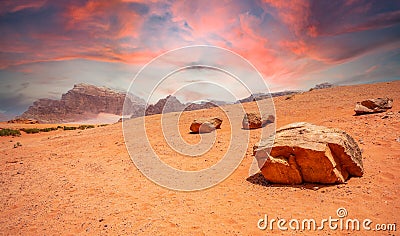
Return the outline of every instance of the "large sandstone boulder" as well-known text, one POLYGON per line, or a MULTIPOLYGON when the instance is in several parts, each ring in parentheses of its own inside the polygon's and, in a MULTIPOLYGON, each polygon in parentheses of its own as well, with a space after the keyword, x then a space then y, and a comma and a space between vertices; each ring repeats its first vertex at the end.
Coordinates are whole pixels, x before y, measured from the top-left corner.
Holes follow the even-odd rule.
POLYGON ((242 123, 243 130, 244 129, 255 129, 263 127, 268 124, 274 122, 275 118, 273 115, 265 115, 261 117, 259 114, 255 113, 246 113, 243 118, 242 123))
POLYGON ((357 114, 376 113, 380 112, 384 112, 389 109, 392 108, 393 99, 387 98, 378 98, 376 99, 368 99, 361 102, 357 102, 354 110, 357 114))
POLYGON ((191 125, 190 128, 190 130, 194 133, 208 133, 213 131, 216 129, 220 129, 221 123, 222 125, 222 121, 220 118, 216 117, 212 118, 206 119, 205 118, 199 119, 194 120, 191 125))
POLYGON ((253 148, 255 156, 261 169, 262 174, 270 182, 284 184, 299 184, 305 182, 329 184, 339 183, 343 183, 351 176, 361 177, 363 174, 363 168, 361 152, 357 144, 351 136, 341 130, 318 126, 303 122, 286 125, 275 132, 276 134, 272 147, 265 145, 272 142, 267 140, 262 141, 253 148), (270 154, 267 153, 271 150, 270 154))

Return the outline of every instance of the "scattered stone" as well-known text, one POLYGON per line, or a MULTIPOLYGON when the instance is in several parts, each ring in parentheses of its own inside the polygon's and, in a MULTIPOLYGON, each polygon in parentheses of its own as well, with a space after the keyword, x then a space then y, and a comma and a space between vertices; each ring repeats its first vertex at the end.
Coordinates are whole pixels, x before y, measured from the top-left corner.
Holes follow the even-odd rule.
POLYGON ((400 137, 399 137, 395 140, 398 142, 400 142, 400 137))
POLYGON ((190 130, 194 133, 209 133, 215 130, 216 129, 220 129, 221 123, 222 125, 222 121, 220 118, 216 117, 212 118, 206 119, 197 119, 193 121, 190 127, 190 130))
POLYGON ((361 102, 357 102, 355 107, 354 110, 358 115, 361 114, 384 112, 392 108, 393 99, 389 98, 379 98, 375 99, 368 99, 361 102))
POLYGON ((23 145, 19 142, 18 141, 15 145, 14 143, 14 148, 16 148, 21 146, 23 145))
POLYGON ((361 177, 363 174, 363 168, 361 152, 357 144, 352 137, 343 131, 302 122, 287 125, 277 130, 272 148, 268 144, 271 140, 265 140, 253 147, 254 153, 263 174, 267 181, 274 183, 287 184, 300 184, 304 182, 329 184, 338 183, 344 183, 351 176, 361 177))
MULTIPOLYGON (((124 122, 128 120, 132 119, 132 117, 123 117, 119 118, 120 119, 116 122, 119 123, 124 122)), ((106 126, 106 124, 102 124, 104 125, 100 125, 102 126, 106 126)))
POLYGON ((294 94, 290 94, 292 95, 288 95, 285 99, 285 100, 289 100, 293 98, 294 96, 294 94))
POLYGON ((317 190, 320 188, 318 186, 314 186, 312 189, 316 191, 317 190))

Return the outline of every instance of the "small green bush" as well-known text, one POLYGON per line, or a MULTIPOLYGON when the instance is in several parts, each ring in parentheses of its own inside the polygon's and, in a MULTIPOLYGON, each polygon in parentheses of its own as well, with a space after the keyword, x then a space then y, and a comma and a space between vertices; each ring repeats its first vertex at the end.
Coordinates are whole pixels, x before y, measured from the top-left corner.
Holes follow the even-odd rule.
POLYGON ((39 133, 40 131, 40 129, 36 128, 25 128, 21 129, 21 130, 28 134, 30 134, 39 133))
POLYGON ((9 129, 1 129, 0 132, 0 136, 20 136, 21 134, 19 130, 9 129))
POLYGON ((63 127, 61 126, 57 126, 57 129, 63 129, 63 127))
POLYGON ((64 126, 63 129, 66 130, 75 130, 78 128, 76 127, 72 127, 64 126))
POLYGON ((110 124, 101 124, 97 126, 100 127, 104 127, 110 124))
POLYGON ((93 125, 81 125, 77 128, 83 130, 85 129, 94 128, 96 127, 93 125))
POLYGON ((40 132, 48 132, 57 130, 57 128, 53 127, 49 127, 51 128, 46 128, 40 129, 40 132))

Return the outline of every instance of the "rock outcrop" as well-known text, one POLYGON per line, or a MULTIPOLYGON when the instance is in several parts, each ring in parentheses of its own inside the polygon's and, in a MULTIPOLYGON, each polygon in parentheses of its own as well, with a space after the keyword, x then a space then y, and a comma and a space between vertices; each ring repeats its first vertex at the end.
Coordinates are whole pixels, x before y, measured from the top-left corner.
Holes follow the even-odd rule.
POLYGON ((201 104, 195 103, 190 103, 185 107, 184 111, 190 111, 203 109, 207 109, 215 107, 217 107, 219 106, 211 102, 206 102, 204 103, 199 103, 201 104))
POLYGON ((184 111, 185 105, 180 102, 175 96, 170 95, 163 99, 160 99, 156 104, 152 105, 152 104, 147 107, 145 113, 146 116, 150 115, 167 113, 172 112, 184 111))
POLYGON ((280 91, 282 92, 265 93, 261 93, 251 94, 250 96, 236 101, 235 103, 243 103, 257 101, 266 99, 270 99, 272 97, 276 97, 289 95, 293 95, 302 92, 300 91, 280 91))
POLYGON ((18 118, 16 119, 15 119, 7 121, 7 123, 11 123, 24 124, 37 124, 40 122, 34 119, 26 119, 18 118))
POLYGON ((215 130, 216 129, 220 129, 221 123, 222 125, 222 121, 220 118, 216 117, 212 118, 204 119, 206 118, 198 119, 194 120, 191 125, 190 128, 191 132, 196 133, 209 133, 215 130))
POLYGON ((147 115, 162 114, 172 112, 192 111, 194 110, 207 109, 215 107, 218 107, 220 103, 223 104, 223 102, 215 101, 217 102, 190 103, 184 104, 179 101, 175 96, 170 95, 165 98, 159 100, 157 103, 149 105, 146 110, 145 114, 147 115))
POLYGON ((315 85, 315 87, 311 88, 310 91, 318 89, 324 89, 334 87, 334 85, 330 83, 326 82, 324 83, 323 83, 315 85))
POLYGON ((272 115, 265 115, 261 117, 259 114, 255 113, 246 113, 243 118, 242 123, 243 130, 244 129, 255 129, 263 127, 266 125, 275 121, 275 117, 272 115))
MULTIPOLYGON (((113 91, 113 90, 103 87, 97 87, 93 85, 83 84, 76 84, 74 88, 63 94, 60 100, 46 99, 40 99, 36 101, 19 118, 26 119, 35 119, 43 123, 57 123, 72 122, 92 117, 100 113, 106 113, 118 115, 122 115, 123 108, 126 94, 113 91)), ((144 113, 144 101, 137 97, 131 95, 125 104, 127 106, 125 113, 136 114, 144 113)))
POLYGON ((283 127, 276 131, 275 138, 271 147, 266 144, 273 142, 270 140, 265 140, 254 146, 254 153, 262 173, 267 180, 272 183, 287 184, 299 184, 305 182, 329 184, 339 183, 343 183, 351 176, 355 176, 359 177, 363 175, 363 168, 361 152, 357 144, 352 137, 343 131, 326 127, 313 125, 305 122, 291 124, 283 127))
POLYGON ((357 102, 355 107, 354 110, 357 114, 362 114, 375 113, 384 112, 392 108, 393 99, 389 98, 378 98, 376 99, 368 99, 361 102, 357 102))

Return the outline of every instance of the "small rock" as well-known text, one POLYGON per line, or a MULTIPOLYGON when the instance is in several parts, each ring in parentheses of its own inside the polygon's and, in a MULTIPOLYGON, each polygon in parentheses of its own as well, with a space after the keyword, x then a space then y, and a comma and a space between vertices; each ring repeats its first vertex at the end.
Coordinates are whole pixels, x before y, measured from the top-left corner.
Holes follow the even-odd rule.
POLYGON ((314 186, 312 189, 316 191, 317 190, 320 188, 318 186, 314 186))
POLYGON ((220 127, 222 123, 222 119, 221 119, 217 117, 213 117, 215 118, 203 119, 195 119, 192 123, 190 127, 190 130, 194 133, 209 133, 215 130, 216 129, 220 129, 220 127))
POLYGON ((274 123, 275 121, 275 116, 271 115, 264 115, 262 118, 262 126, 264 127, 266 125, 270 123, 274 123))
POLYGON ((387 111, 387 110, 392 108, 393 99, 389 98, 378 98, 376 99, 368 99, 361 102, 357 102, 355 107, 354 110, 355 111, 357 115, 362 114, 374 113, 387 111))
POLYGON ((242 123, 243 130, 244 129, 254 129, 261 128, 270 123, 274 123, 275 121, 275 117, 272 115, 266 115, 260 116, 259 114, 255 113, 246 113, 243 118, 242 123))
POLYGON ((262 126, 261 116, 259 114, 253 113, 246 113, 243 118, 242 123, 243 130, 244 129, 254 129, 261 128, 262 126))

